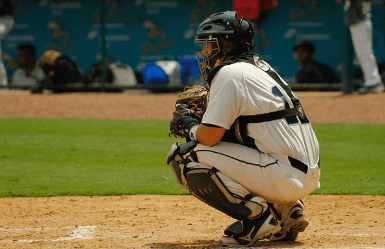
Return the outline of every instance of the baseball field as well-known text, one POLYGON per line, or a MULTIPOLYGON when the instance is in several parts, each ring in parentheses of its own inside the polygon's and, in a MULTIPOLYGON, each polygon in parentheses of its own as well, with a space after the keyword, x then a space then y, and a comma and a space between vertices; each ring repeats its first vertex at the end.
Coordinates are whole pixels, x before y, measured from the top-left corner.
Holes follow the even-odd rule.
MULTIPOLYGON (((137 90, 120 93, 76 93, 54 94, 47 92, 32 95, 28 92, 0 91, 0 206, 0 248, 219 248, 217 242, 224 230, 234 220, 204 204, 185 192, 177 183, 165 162, 166 155, 175 139, 168 137, 167 122, 172 116, 176 94, 155 94, 137 90)), ((321 189, 303 199, 306 206, 305 213, 310 223, 306 231, 300 234, 296 242, 272 242, 265 240, 256 243, 254 247, 263 248, 385 248, 385 161, 381 156, 385 150, 385 112, 385 94, 353 95, 344 96, 339 92, 297 92, 308 117, 312 122, 321 146, 321 189)))

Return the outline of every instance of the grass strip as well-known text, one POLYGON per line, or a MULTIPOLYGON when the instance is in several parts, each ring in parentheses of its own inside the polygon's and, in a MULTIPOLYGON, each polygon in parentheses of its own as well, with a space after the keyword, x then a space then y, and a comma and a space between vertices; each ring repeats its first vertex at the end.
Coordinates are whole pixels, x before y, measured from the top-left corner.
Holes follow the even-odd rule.
MULTIPOLYGON (((169 122, 156 120, 113 120, 67 119, 15 118, 0 118, 0 197, 25 196, 89 196, 145 194, 163 194, 172 195, 189 193, 174 180, 170 167, 166 165, 166 156, 172 144, 178 140, 181 144, 184 140, 168 137, 169 122)), ((383 156, 385 149, 385 125, 357 124, 313 124, 321 147, 321 188, 314 194, 352 194, 385 195, 385 165, 383 156)))

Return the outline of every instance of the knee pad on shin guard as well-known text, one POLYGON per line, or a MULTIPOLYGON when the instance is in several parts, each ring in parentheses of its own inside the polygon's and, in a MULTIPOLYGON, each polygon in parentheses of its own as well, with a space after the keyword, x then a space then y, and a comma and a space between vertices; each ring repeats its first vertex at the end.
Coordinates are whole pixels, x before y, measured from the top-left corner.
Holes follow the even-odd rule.
POLYGON ((185 177, 190 193, 207 204, 220 211, 236 219, 241 220, 257 216, 262 213, 266 208, 263 204, 249 200, 254 199, 249 193, 242 197, 234 197, 218 176, 215 168, 197 168, 191 169, 186 173, 185 177))
POLYGON ((193 141, 188 142, 179 146, 177 142, 175 142, 172 146, 170 151, 167 156, 167 164, 170 166, 174 176, 178 182, 180 184, 189 191, 184 175, 186 170, 187 163, 188 164, 191 160, 187 158, 191 155, 187 155, 196 146, 197 142, 193 140, 193 141))

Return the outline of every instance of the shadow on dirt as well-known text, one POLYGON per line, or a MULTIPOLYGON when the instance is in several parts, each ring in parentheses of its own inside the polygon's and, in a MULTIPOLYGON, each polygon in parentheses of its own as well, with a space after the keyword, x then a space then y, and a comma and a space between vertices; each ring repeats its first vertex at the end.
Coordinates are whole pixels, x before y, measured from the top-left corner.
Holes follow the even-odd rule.
MULTIPOLYGON (((182 249, 187 248, 206 249, 210 249, 227 248, 219 246, 218 242, 213 240, 197 240, 196 242, 190 243, 185 243, 181 242, 177 243, 156 243, 146 244, 146 247, 153 248, 163 248, 182 249)), ((304 245, 304 244, 305 243, 293 241, 295 242, 278 242, 264 241, 260 241, 256 243, 251 247, 247 247, 250 248, 261 248, 259 247, 266 248, 298 248, 304 245)))

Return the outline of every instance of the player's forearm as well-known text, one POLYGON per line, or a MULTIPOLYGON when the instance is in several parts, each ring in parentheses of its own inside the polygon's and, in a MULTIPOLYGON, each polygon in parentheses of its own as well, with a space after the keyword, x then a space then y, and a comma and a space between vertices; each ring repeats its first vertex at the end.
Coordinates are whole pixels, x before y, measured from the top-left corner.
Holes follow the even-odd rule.
POLYGON ((201 124, 200 125, 196 127, 196 132, 195 139, 200 143, 211 147, 212 146, 216 145, 221 139, 225 133, 226 129, 219 127, 212 127, 201 124))

